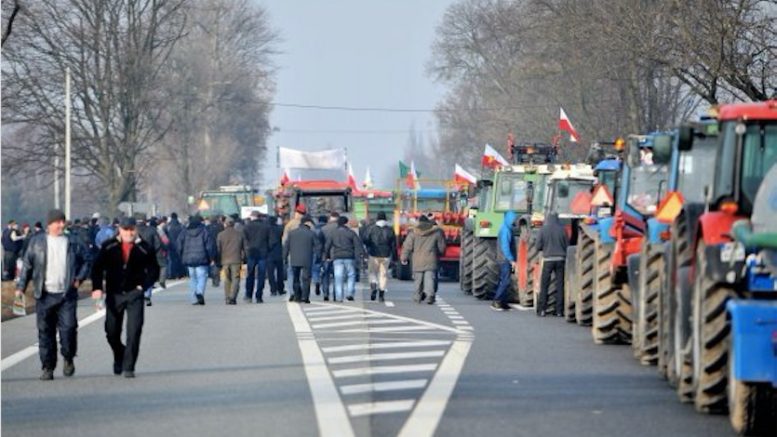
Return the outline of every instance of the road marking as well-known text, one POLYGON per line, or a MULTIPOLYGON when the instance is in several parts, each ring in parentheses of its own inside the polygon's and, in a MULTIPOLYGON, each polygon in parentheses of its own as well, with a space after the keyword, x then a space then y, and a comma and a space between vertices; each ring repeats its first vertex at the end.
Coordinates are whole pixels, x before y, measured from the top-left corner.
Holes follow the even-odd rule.
POLYGON ((455 387, 458 378, 471 347, 472 341, 456 340, 446 355, 431 382, 402 428, 398 436, 403 437, 432 436, 435 431, 444 412, 448 401, 455 387))
POLYGON ((335 331, 335 332, 348 333, 375 333, 398 332, 425 331, 432 331, 432 329, 428 327, 424 326, 417 326, 409 325, 411 326, 387 327, 369 328, 351 329, 347 329, 335 331))
POLYGON ((323 307, 310 307, 305 309, 305 314, 313 315, 317 316, 326 314, 328 315, 332 314, 345 313, 354 313, 358 312, 359 308, 351 308, 338 305, 334 304, 328 304, 331 306, 323 307))
POLYGON ((352 404, 348 406, 351 416, 356 417, 375 414, 401 412, 411 410, 415 401, 411 399, 411 400, 386 401, 352 404))
POLYGON ((332 371, 332 375, 336 378, 343 378, 361 376, 365 376, 383 374, 391 374, 411 372, 434 371, 437 367, 437 363, 432 363, 430 364, 396 365, 397 366, 380 366, 353 368, 348 369, 334 370, 332 371))
POLYGON ((353 436, 354 434, 350 421, 340 398, 333 380, 328 370, 322 353, 312 336, 308 339, 306 335, 313 333, 299 305, 287 302, 287 309, 295 330, 298 334, 302 334, 306 337, 298 336, 298 343, 303 360, 306 375, 313 400, 320 436, 353 436))
POLYGON ((330 353, 362 350, 369 349, 388 349, 397 348, 416 347, 439 346, 446 346, 452 343, 451 341, 441 340, 421 340, 419 341, 389 342, 379 343, 370 343, 351 345, 324 347, 321 348, 324 353, 330 353))
MULTIPOLYGON (((39 348, 37 342, 33 345, 25 348, 20 351, 10 355, 6 358, 2 359, 0 363, 0 371, 4 371, 26 359, 38 353, 39 348)), ((85 327, 101 319, 105 316, 105 309, 96 312, 78 321, 77 327, 81 328, 85 327)), ((169 288, 182 283, 186 280, 179 280, 168 284, 169 288)), ((152 295, 164 289, 159 287, 152 290, 152 295)))
POLYGON ((519 304, 509 304, 511 308, 521 311, 529 311, 533 310, 533 307, 526 307, 519 304))
POLYGON ((428 380, 426 379, 415 379, 413 380, 406 380, 361 384, 345 385, 341 386, 340 390, 343 395, 359 394, 364 393, 403 390, 424 388, 428 380))
POLYGON ((311 322, 329 321, 338 320, 346 320, 355 318, 359 317, 360 318, 373 318, 382 317, 377 315, 371 314, 360 314, 355 312, 351 312, 351 314, 345 315, 341 315, 318 317, 308 317, 308 321, 311 322))
POLYGON ((452 324, 453 323, 456 325, 469 325, 469 322, 468 322, 464 320, 452 320, 452 324))
POLYGON ((463 316, 457 315, 449 315, 448 317, 453 320, 464 319, 463 316))
POLYGON ((395 306, 394 302, 390 301, 385 301, 385 306, 388 307, 395 307, 395 306))
POLYGON ((387 319, 383 320, 368 320, 346 321, 316 324, 312 325, 313 329, 323 329, 339 327, 358 325, 377 325, 394 324, 407 323, 401 320, 387 319))
MULTIPOLYGON (((442 330, 458 334, 461 332, 456 328, 439 324, 411 318, 393 314, 389 314, 362 308, 364 309, 359 309, 366 313, 375 314, 407 321, 414 324, 419 324, 427 326, 431 328, 436 329, 442 330)), ((315 303, 312 305, 327 307, 340 307, 332 304, 323 303, 315 303)))
POLYGON ((444 355, 445 351, 440 350, 438 351, 423 351, 409 352, 391 353, 369 354, 352 355, 329 358, 328 361, 331 364, 337 364, 354 363, 366 361, 400 360, 406 359, 423 358, 440 357, 444 355))

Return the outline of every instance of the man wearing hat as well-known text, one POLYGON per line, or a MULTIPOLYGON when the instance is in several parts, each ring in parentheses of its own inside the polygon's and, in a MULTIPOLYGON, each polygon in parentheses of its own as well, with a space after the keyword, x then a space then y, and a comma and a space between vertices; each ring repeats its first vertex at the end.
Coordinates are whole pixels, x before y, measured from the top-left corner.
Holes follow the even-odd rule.
POLYGON ((78 288, 88 275, 89 267, 86 249, 77 238, 64 235, 65 223, 65 214, 60 210, 51 210, 47 217, 47 232, 34 235, 29 242, 28 248, 23 257, 23 264, 17 284, 16 297, 21 298, 28 284, 32 281, 36 306, 36 313, 39 343, 39 354, 42 366, 41 380, 52 380, 57 360, 56 334, 59 330, 61 351, 64 361, 63 374, 67 377, 73 376, 75 370, 73 359, 76 354, 77 340, 77 326, 76 311, 78 295, 78 288))
POLYGON ((290 232, 283 246, 283 256, 284 260, 288 259, 288 263, 291 267, 292 271, 293 285, 294 295, 292 300, 298 302, 310 303, 309 297, 310 293, 311 268, 314 256, 320 256, 321 248, 320 239, 313 230, 315 224, 310 216, 304 216, 301 220, 301 225, 296 229, 290 232))
POLYGON ((106 318, 105 323, 106 336, 114 356, 113 371, 115 375, 123 374, 128 378, 133 378, 139 351, 140 338, 144 319, 144 291, 150 288, 159 277, 159 267, 154 250, 147 242, 137 236, 136 221, 133 217, 124 217, 119 224, 119 236, 104 243, 99 252, 92 269, 92 277, 93 295, 99 297, 105 292, 106 318), (127 319, 126 345, 121 342, 121 337, 125 314, 127 319))

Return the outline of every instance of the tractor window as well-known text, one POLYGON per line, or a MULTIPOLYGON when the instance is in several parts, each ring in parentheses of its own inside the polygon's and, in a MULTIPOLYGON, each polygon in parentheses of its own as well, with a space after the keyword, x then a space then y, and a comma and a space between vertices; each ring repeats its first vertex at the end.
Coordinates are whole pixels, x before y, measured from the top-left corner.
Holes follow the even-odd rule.
POLYGON ((612 170, 603 170, 598 172, 598 177, 599 183, 607 186, 608 192, 614 195, 615 193, 615 188, 616 180, 619 172, 612 170))
POLYGON ((573 202, 583 196, 588 196, 590 199, 590 193, 593 181, 581 180, 560 180, 555 182, 555 194, 552 200, 551 208, 551 212, 562 214, 573 214, 572 207, 573 202))
POLYGON ((500 211, 514 210, 515 211, 528 211, 528 195, 527 197, 528 183, 522 177, 522 175, 509 176, 505 175, 499 181, 495 187, 496 191, 496 197, 495 210, 500 211))
POLYGON ((239 214, 240 212, 240 208, 237 201, 236 196, 231 194, 227 195, 223 194, 204 194, 202 199, 206 204, 200 203, 200 212, 207 215, 218 214, 226 215, 239 214))
POLYGON ((629 191, 627 201, 633 207, 641 214, 646 215, 651 215, 655 212, 659 198, 659 189, 665 192, 668 175, 668 168, 666 165, 648 164, 631 168, 629 191))
POLYGON ((715 159, 716 147, 718 143, 718 137, 712 136, 701 139, 695 139, 691 150, 686 152, 681 152, 679 160, 678 173, 677 190, 681 192, 684 198, 687 203, 704 203, 704 187, 713 183, 714 172, 710 170, 714 167, 715 159))
POLYGON ((765 175, 777 161, 777 124, 755 125, 749 125, 744 138, 741 180, 741 199, 744 212, 748 214, 752 211, 752 206, 761 183, 765 175))

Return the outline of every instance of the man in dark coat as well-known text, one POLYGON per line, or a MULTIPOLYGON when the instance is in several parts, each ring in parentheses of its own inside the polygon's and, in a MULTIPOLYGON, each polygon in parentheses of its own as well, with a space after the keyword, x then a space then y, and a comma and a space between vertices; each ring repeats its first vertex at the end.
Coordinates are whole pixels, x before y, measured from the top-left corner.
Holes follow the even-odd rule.
POLYGON ((269 242, 268 255, 266 265, 266 270, 272 296, 285 294, 284 285, 285 274, 284 265, 282 239, 283 228, 280 217, 268 217, 268 224, 270 229, 269 234, 269 242))
POLYGON ((159 267, 154 250, 149 244, 137 236, 135 218, 127 217, 120 222, 119 237, 105 242, 97 256, 92 271, 92 280, 93 294, 98 297, 105 291, 106 318, 105 327, 107 340, 113 351, 113 372, 117 375, 123 374, 128 378, 133 378, 139 351, 140 340, 144 318, 144 291, 150 288, 158 279, 159 267), (121 342, 121 337, 125 313, 127 318, 126 345, 121 342))
POLYGON ((557 213, 551 213, 546 219, 540 231, 537 243, 537 250, 542 251, 542 262, 541 283, 537 314, 541 317, 545 317, 548 292, 552 273, 556 279, 556 289, 555 316, 563 317, 564 293, 564 276, 566 252, 569 241, 563 225, 559 220, 557 213))
POLYGON ((354 300, 356 276, 356 266, 357 260, 361 260, 363 256, 363 244, 357 233, 348 226, 348 218, 341 215, 338 219, 338 227, 332 231, 327 241, 325 251, 327 257, 332 261, 334 273, 335 285, 335 301, 342 301, 344 296, 349 302, 354 300))
POLYGON ((248 249, 246 284, 245 302, 251 302, 254 294, 254 288, 256 288, 256 303, 263 303, 263 294, 270 235, 270 228, 266 221, 257 210, 251 213, 251 221, 245 225, 243 229, 248 249))
POLYGON ((391 258, 395 257, 396 249, 396 237, 393 230, 386 219, 386 214, 382 211, 378 213, 376 223, 367 230, 364 237, 364 241, 369 257, 369 264, 368 268, 371 292, 371 300, 375 300, 379 292, 379 302, 384 302, 388 279, 388 269, 391 258))
MULTIPOLYGON (((332 260, 330 260, 325 252, 322 257, 321 268, 321 288, 323 291, 324 301, 329 301, 330 289, 330 285, 332 284, 333 270, 332 260)), ((327 247, 327 242, 331 237, 332 232, 337 229, 339 216, 338 212, 331 212, 327 223, 321 227, 321 231, 324 247, 327 247)))
POLYGON ((314 222, 310 216, 304 216, 300 226, 289 233, 283 248, 283 258, 287 259, 292 269, 294 296, 289 300, 292 301, 310 303, 309 297, 310 291, 311 269, 312 263, 315 256, 320 256, 321 248, 320 239, 313 230, 314 222))
MULTIPOLYGON (((206 228, 211 237, 211 241, 216 244, 218 234, 224 230, 224 227, 221 221, 221 217, 217 215, 212 215, 210 219, 206 221, 206 228)), ((212 270, 211 268, 210 276, 211 274, 212 283, 214 287, 218 287, 220 284, 220 266, 217 262, 212 270)), ((215 247, 214 250, 215 253, 215 247)))
MULTIPOLYGON (((147 223, 145 214, 137 216, 136 221, 136 231, 139 238, 146 242, 153 252, 158 263, 163 249, 161 240, 155 228, 151 226, 147 223)), ((152 304, 151 298, 153 293, 153 283, 152 286, 145 290, 144 294, 146 306, 151 306, 152 304)))
POLYGON ((401 264, 407 264, 411 259, 415 286, 415 293, 414 300, 419 303, 424 300, 429 304, 433 304, 435 300, 436 273, 439 266, 439 257, 445 252, 446 244, 442 232, 425 216, 421 216, 418 223, 407 236, 403 244, 401 256, 401 264))
POLYGON ((179 256, 179 249, 177 246, 178 239, 183 229, 183 227, 178 219, 178 214, 174 212, 170 215, 170 219, 165 228, 165 229, 170 241, 170 248, 168 256, 168 278, 178 279, 184 277, 185 275, 184 269, 179 256))
POLYGON ((76 311, 78 296, 78 287, 87 278, 89 269, 86 249, 76 237, 64 235, 65 215, 61 210, 51 210, 47 217, 47 232, 37 234, 31 238, 23 262, 17 284, 16 297, 20 298, 29 283, 32 282, 36 304, 36 315, 38 331, 39 354, 42 366, 41 380, 52 380, 57 360, 56 334, 59 330, 61 351, 64 361, 63 374, 67 377, 72 376, 75 370, 73 359, 76 354, 77 344, 77 324, 76 311))
POLYGON ((215 244, 210 240, 210 236, 201 221, 200 217, 196 215, 191 217, 186 229, 179 234, 176 246, 182 263, 187 267, 190 280, 190 299, 193 305, 205 305, 204 296, 210 265, 215 263, 216 256, 215 249, 215 244))

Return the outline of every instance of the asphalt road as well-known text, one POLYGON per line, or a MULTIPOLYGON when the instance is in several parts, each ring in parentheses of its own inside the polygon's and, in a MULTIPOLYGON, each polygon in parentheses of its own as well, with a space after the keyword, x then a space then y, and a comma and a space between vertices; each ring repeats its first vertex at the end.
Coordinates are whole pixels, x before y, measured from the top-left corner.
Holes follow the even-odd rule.
POLYGON ((66 435, 122 436, 262 435, 283 436, 338 435, 425 435, 610 436, 707 436, 732 435, 726 417, 697 415, 691 406, 679 404, 674 394, 652 367, 642 367, 632 358, 628 346, 594 346, 588 331, 557 318, 538 319, 532 311, 493 312, 485 303, 461 294, 454 283, 441 283, 440 301, 433 306, 410 301, 411 283, 391 281, 387 304, 370 301, 362 288, 355 302, 340 304, 325 303, 315 297, 312 305, 287 304, 283 298, 266 296, 264 304, 223 305, 222 291, 208 288, 205 307, 189 306, 185 283, 154 294, 154 307, 148 308, 135 380, 112 375, 112 356, 104 337, 103 320, 85 300, 79 306, 79 350, 74 378, 63 378, 58 367, 54 381, 39 382, 39 360, 32 347, 36 341, 34 315, 2 323, 2 433, 9 436, 66 435))

